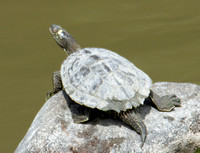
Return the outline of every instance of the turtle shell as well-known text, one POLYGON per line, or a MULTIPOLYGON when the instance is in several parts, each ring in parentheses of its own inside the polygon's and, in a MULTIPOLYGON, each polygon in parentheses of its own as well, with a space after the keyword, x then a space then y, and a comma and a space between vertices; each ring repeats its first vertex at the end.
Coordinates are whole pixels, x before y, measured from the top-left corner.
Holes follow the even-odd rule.
POLYGON ((97 108, 104 111, 113 110, 117 112, 124 111, 133 107, 137 107, 143 103, 145 98, 149 96, 152 81, 149 76, 139 69, 132 63, 123 57, 111 51, 105 49, 99 48, 84 48, 68 56, 68 58, 62 63, 61 70, 61 77, 64 89, 69 96, 76 102, 82 105, 92 108, 97 108))

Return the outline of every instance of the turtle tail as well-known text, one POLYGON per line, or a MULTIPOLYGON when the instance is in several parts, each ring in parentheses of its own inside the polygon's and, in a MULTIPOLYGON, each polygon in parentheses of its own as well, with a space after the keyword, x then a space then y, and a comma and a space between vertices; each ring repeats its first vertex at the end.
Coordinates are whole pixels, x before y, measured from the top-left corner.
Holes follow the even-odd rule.
POLYGON ((141 135, 142 143, 141 147, 143 147, 144 143, 146 139, 147 133, 146 127, 143 121, 142 122, 142 118, 140 114, 139 113, 138 109, 130 109, 132 110, 123 111, 118 114, 119 118, 125 123, 131 127, 138 133, 141 135))

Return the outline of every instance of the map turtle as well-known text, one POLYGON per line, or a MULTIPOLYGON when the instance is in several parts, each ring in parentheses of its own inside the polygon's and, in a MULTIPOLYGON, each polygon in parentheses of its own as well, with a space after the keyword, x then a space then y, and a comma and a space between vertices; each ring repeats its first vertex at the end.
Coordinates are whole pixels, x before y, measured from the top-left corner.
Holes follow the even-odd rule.
MULTIPOLYGON (((92 109, 96 109, 107 112, 112 113, 132 128, 141 135, 142 143, 142 147, 146 139, 147 130, 139 111, 139 106, 144 104, 145 99, 149 98, 155 105, 159 111, 171 111, 176 106, 181 106, 180 99, 174 95, 159 96, 151 90, 152 81, 149 76, 125 58, 116 53, 106 49, 100 48, 82 48, 68 32, 60 26, 52 24, 49 29, 51 34, 59 46, 66 52, 68 56, 62 64, 60 71, 53 72, 53 90, 47 93, 47 98, 61 90, 65 90, 67 94, 73 101, 79 105, 82 105, 92 109)), ((79 123, 87 121, 90 119, 90 110, 87 114, 84 109, 78 111, 83 111, 80 116, 72 115, 75 122, 79 123)))

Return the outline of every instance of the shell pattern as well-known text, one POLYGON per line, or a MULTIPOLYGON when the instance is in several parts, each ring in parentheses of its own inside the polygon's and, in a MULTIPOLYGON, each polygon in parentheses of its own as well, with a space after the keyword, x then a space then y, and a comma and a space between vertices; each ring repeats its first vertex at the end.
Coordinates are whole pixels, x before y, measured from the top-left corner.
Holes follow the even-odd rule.
POLYGON ((137 107, 143 103, 145 98, 149 96, 152 81, 149 76, 139 69, 126 59, 118 54, 108 50, 100 48, 84 48, 68 56, 66 60, 62 63, 61 70, 61 76, 63 85, 66 92, 74 101, 82 105, 87 106, 91 108, 97 108, 104 111, 113 110, 117 112, 124 111, 133 107, 137 107))

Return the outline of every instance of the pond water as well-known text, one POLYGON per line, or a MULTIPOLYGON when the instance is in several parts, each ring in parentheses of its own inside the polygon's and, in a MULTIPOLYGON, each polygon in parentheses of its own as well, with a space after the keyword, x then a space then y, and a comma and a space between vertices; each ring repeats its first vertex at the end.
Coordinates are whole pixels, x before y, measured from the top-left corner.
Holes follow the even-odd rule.
POLYGON ((52 72, 59 69, 61 63, 66 57, 65 53, 59 48, 50 35, 48 29, 52 23, 59 24, 70 32, 82 47, 100 47, 109 49, 114 51, 125 57, 148 74, 156 82, 160 81, 175 82, 187 82, 200 84, 200 10, 200 1, 174 0, 161 1, 157 0, 148 1, 122 0, 112 0, 108 1, 104 0, 98 1, 80 0, 74 1, 68 0, 52 1, 54 0, 32 1, 19 0, 17 1, 10 1, 2 0, 0 7, 0 16, 1 20, 0 29, 0 41, 1 53, 0 60, 1 76, 0 74, 1 88, 0 107, 1 135, 0 143, 1 152, 13 152, 25 134, 38 111, 42 107, 45 102, 45 94, 52 88, 51 79, 52 72))

